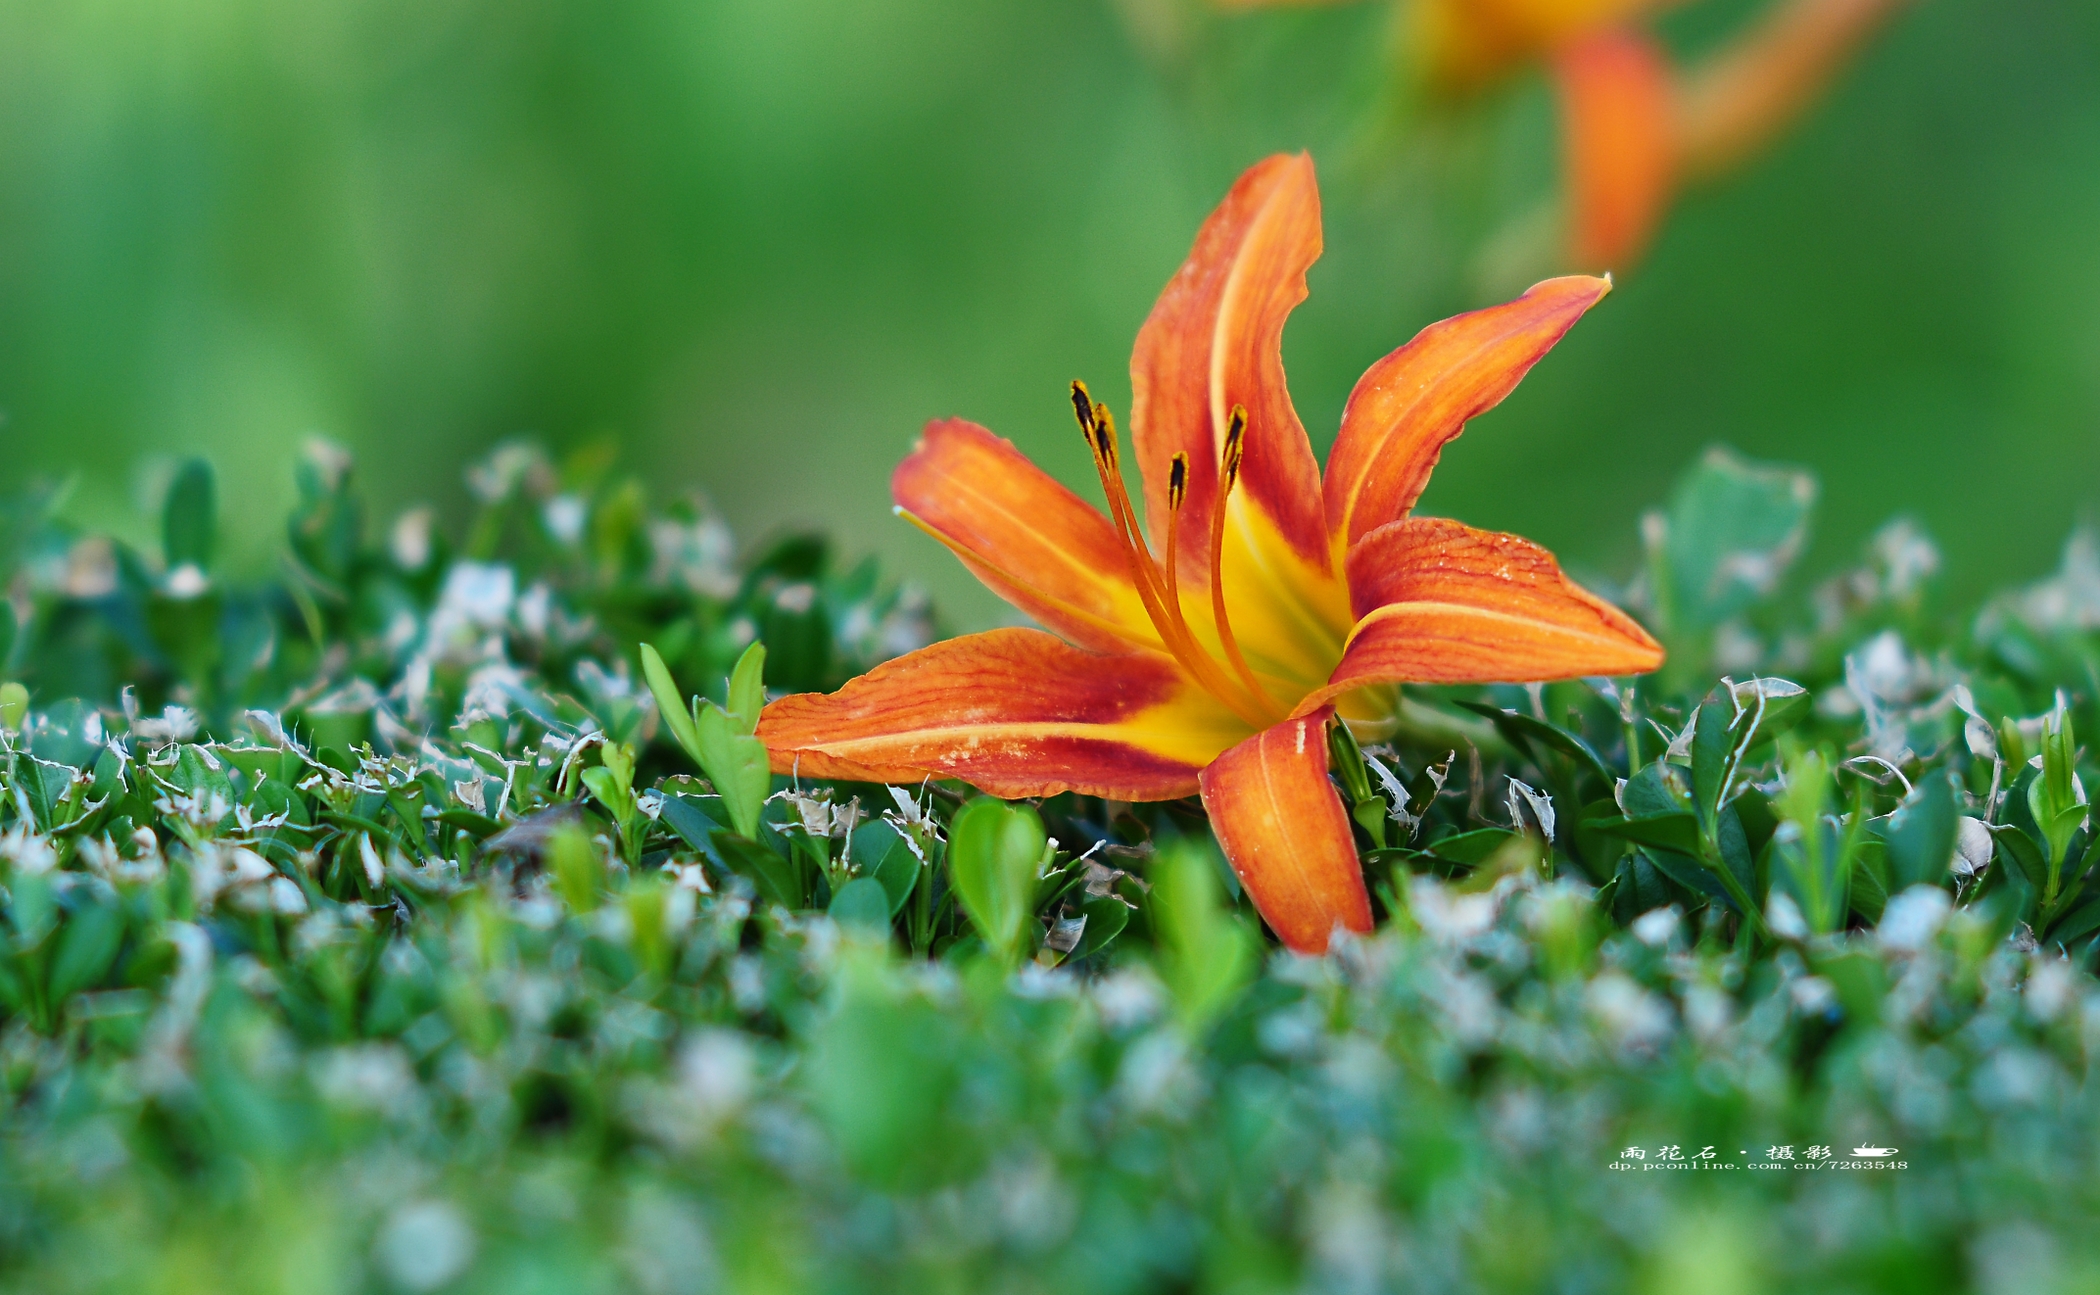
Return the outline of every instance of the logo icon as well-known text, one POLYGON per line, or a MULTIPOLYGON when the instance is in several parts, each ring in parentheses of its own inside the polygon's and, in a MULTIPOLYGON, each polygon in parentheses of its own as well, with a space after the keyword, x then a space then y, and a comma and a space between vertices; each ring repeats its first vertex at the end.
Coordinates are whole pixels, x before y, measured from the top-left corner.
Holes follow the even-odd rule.
POLYGON ((1873 1146, 1872 1145, 1855 1147, 1852 1153, 1854 1157, 1875 1158, 1886 1158, 1897 1154, 1897 1149, 1873 1146))

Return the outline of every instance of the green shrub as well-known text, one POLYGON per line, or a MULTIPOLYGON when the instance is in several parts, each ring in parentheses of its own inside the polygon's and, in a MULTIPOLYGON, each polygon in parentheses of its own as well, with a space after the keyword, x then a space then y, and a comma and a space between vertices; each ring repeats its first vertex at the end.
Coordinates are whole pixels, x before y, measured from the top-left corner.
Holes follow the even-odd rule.
POLYGON ((1008 809, 961 788, 745 783, 758 687, 825 688, 933 632, 920 602, 796 537, 734 564, 717 524, 510 446, 475 471, 481 507, 458 548, 414 515, 368 538, 346 461, 316 452, 277 579, 245 585, 214 571, 209 470, 178 474, 159 558, 64 529, 34 492, 11 505, 0 701, 0 1275, 20 1290, 1395 1289, 2061 1289, 2092 1280, 2100 995, 2089 977, 2100 927, 2076 731, 2094 731, 2100 565, 2080 538, 2058 576, 1961 617, 1931 607, 1931 546, 1900 523, 1805 599, 1786 587, 1813 493, 1802 477, 1713 454, 1644 529, 1650 561, 1629 596, 1675 653, 1663 678, 1409 693, 1402 732, 1378 747, 1331 735, 1381 929, 1312 960, 1266 945, 1191 802, 1139 807, 1068 796, 1008 809))

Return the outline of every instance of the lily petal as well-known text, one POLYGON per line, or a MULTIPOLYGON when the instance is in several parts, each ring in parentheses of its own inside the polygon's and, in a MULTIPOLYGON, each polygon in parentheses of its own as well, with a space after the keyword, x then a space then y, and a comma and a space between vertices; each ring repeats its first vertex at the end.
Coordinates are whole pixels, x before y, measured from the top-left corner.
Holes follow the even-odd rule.
POLYGON ((1550 552, 1520 537, 1473 528, 1445 519, 1420 518, 1394 523, 1368 536, 1348 556, 1351 590, 1360 621, 1328 685, 1300 704, 1302 711, 1359 686, 1411 682, 1444 684, 1541 681, 1595 675, 1623 675, 1650 672, 1662 664, 1663 649, 1631 617, 1565 578, 1550 552))
POLYGON ((1571 223, 1571 253, 1580 264, 1623 268, 1644 253, 1670 200, 1678 167, 1675 134, 1675 90, 1664 54, 1651 38, 1631 30, 1605 32, 1570 45, 1554 61, 1560 95, 1571 223))
POLYGON ((1348 821, 1328 776, 1328 752, 1325 727, 1333 708, 1323 708, 1303 717, 1284 721, 1232 747, 1201 773, 1202 800, 1228 859, 1262 916, 1287 947, 1302 953, 1325 953, 1335 927, 1365 933, 1373 927, 1371 909, 1348 821))
POLYGON ((1202 766, 1248 733, 1248 726, 1183 675, 1167 656, 1152 653, 1098 654, 1078 649, 1041 630, 1010 628, 947 640, 883 664, 831 694, 797 694, 775 700, 764 710, 756 735, 767 744, 775 773, 904 783, 927 777, 958 778, 994 795, 1011 798, 1072 791, 1126 800, 1172 799, 1194 793, 1202 766))
POLYGON ((1629 20, 1645 12, 1669 7, 1677 0, 1422 0, 1413 7, 1416 48, 1421 51, 1432 84, 1447 92, 1473 91, 1500 77, 1527 58, 1557 48, 1582 34, 1629 20))
POLYGON ((1180 525, 1199 542, 1181 544, 1179 565, 1187 582, 1208 588, 1207 537, 1217 490, 1223 439, 1233 405, 1245 406, 1248 422, 1239 487, 1279 539, 1316 572, 1331 569, 1322 533, 1318 465, 1285 386, 1280 337, 1289 312, 1307 296, 1305 272, 1321 252, 1319 199, 1310 157, 1301 154, 1272 156, 1246 171, 1204 225, 1186 262, 1165 288, 1138 336, 1131 363, 1131 437, 1145 485, 1147 516, 1157 549, 1166 546, 1169 463, 1178 451, 1189 455, 1188 483, 1180 525))
POLYGON ((1591 306, 1611 290, 1610 280, 1576 276, 1543 281, 1515 301, 1453 317, 1427 327, 1404 346, 1372 365, 1352 391, 1326 472, 1325 507, 1330 540, 1338 554, 1346 553, 1370 532, 1405 517, 1425 487, 1444 445, 1459 435, 1468 421, 1498 404, 1591 306))
POLYGON ((930 422, 916 448, 893 473, 892 493, 900 512, 950 548, 976 576, 1001 597, 1072 642, 1106 652, 1162 646, 1132 581, 1126 552, 1110 520, 1033 464, 1009 441, 963 419, 930 422))
POLYGON ((1689 178, 1715 177, 1739 166, 1800 117, 1829 86, 1843 66, 1875 29, 1905 6, 1907 0, 1786 0, 1769 6, 1756 22, 1682 77, 1677 98, 1677 139, 1680 161, 1689 178))

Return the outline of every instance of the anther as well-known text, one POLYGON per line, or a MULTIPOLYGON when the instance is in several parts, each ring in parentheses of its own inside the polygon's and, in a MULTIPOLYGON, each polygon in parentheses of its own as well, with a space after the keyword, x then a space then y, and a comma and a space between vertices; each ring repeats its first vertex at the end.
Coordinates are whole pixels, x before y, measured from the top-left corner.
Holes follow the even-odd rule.
POLYGON ((1222 474, 1224 483, 1222 491, 1229 492, 1236 480, 1244 450, 1244 436, 1247 425, 1247 415, 1243 405, 1234 405, 1229 416, 1223 452, 1222 474))
POLYGON ((1187 453, 1178 451, 1171 457, 1168 486, 1169 516, 1168 520, 1164 570, 1166 588, 1165 603, 1185 633, 1186 627, 1181 617, 1178 583, 1178 539, 1181 510, 1186 493, 1188 465, 1187 453))
MULTIPOLYGON (((1117 472, 1120 485, 1120 476, 1115 424, 1111 410, 1105 403, 1095 402, 1092 407, 1096 434, 1096 453, 1112 472, 1117 472)), ((1131 525, 1135 526, 1135 516, 1133 512, 1131 525)))

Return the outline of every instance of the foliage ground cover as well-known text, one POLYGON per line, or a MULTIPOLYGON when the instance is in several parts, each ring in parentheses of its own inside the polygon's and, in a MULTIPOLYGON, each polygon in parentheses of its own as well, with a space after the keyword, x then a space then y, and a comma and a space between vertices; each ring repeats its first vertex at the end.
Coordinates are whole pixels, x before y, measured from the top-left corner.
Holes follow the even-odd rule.
POLYGON ((1968 610, 1934 605, 1932 544, 1901 521, 1879 532, 1860 565, 1801 592, 1787 580, 1815 500, 1808 477, 1711 452, 1641 524, 1647 562, 1621 593, 1671 650, 1658 678, 1411 692, 1402 732, 1375 748, 1329 734, 1379 927, 1320 959, 1287 954, 1259 926, 1191 802, 1138 806, 1069 795, 1012 807, 944 782, 899 789, 767 777, 748 749, 761 689, 822 689, 935 633, 923 602, 797 535, 741 557, 701 505, 659 506, 603 463, 506 446, 472 474, 479 510, 455 540, 423 512, 368 526, 347 459, 320 445, 307 458, 277 577, 243 585, 214 571, 214 478, 201 463, 175 477, 157 555, 66 529, 49 490, 18 495, 0 518, 0 742, 0 1280, 22 1290, 1680 1289, 2076 1290, 2100 1278, 2093 1242, 2100 919, 2076 733, 2095 731, 2100 556, 2075 536, 2057 575, 1968 610))

